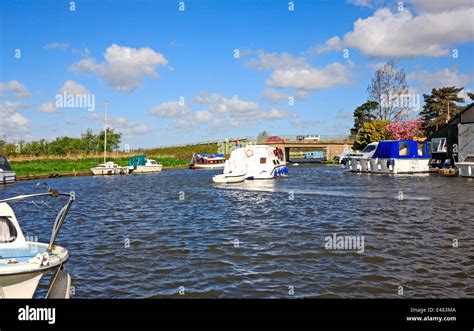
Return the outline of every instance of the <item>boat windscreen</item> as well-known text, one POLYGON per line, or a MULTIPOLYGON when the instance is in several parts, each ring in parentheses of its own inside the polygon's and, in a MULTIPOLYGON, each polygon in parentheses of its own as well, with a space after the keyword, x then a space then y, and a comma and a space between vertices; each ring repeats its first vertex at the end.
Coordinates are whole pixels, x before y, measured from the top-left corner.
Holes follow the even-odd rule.
POLYGON ((5 157, 0 155, 0 168, 4 170, 5 171, 12 171, 11 167, 6 158, 5 157))

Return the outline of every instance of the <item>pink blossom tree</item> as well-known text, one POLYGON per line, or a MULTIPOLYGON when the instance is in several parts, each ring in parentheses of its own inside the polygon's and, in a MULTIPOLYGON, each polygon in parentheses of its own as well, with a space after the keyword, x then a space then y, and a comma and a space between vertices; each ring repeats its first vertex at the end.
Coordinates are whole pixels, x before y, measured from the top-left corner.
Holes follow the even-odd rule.
POLYGON ((422 137, 423 133, 421 129, 421 126, 423 122, 421 119, 416 119, 412 120, 408 120, 399 122, 390 123, 386 128, 388 133, 390 133, 395 139, 399 140, 408 139, 412 139, 415 137, 422 137))

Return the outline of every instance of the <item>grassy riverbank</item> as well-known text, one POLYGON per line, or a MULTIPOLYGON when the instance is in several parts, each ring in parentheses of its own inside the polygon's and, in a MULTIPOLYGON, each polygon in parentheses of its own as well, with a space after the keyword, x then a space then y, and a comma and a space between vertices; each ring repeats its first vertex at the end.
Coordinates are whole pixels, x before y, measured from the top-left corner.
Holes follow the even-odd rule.
MULTIPOLYGON (((103 162, 102 158, 63 159, 62 159, 44 159, 36 160, 14 161, 10 162, 11 166, 16 173, 18 177, 42 175, 49 176, 54 176, 64 174, 82 174, 90 172, 90 168, 94 167, 98 164, 103 162)), ((153 158, 158 162, 163 164, 164 168, 169 167, 184 167, 189 164, 189 160, 186 160, 169 157, 164 157, 162 158, 153 158)), ((128 157, 122 157, 118 158, 108 158, 108 161, 113 161, 121 166, 126 166, 128 162, 128 157)))
MULTIPOLYGON (((85 175, 90 173, 90 168, 94 167, 98 164, 103 162, 103 158, 99 156, 91 156, 75 154, 64 156, 34 156, 12 155, 10 159, 10 163, 18 178, 29 178, 37 176, 46 177, 54 177, 64 175, 85 175)), ((142 153, 147 155, 163 165, 164 169, 171 168, 187 167, 191 158, 193 153, 216 153, 218 148, 216 143, 207 144, 159 148, 147 150, 140 150, 127 153, 121 152, 113 152, 109 153, 108 161, 112 161, 121 166, 126 166, 128 163, 128 158, 133 155, 142 153)))

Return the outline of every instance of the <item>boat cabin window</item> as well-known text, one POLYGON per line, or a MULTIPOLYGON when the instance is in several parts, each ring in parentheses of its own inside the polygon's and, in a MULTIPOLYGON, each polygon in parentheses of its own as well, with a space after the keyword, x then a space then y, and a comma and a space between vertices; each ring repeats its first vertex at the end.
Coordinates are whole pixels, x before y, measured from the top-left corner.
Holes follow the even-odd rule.
POLYGON ((10 166, 10 165, 7 160, 4 156, 0 155, 0 169, 3 169, 5 171, 12 171, 11 167, 10 166))
POLYGON ((157 164, 157 162, 153 160, 149 162, 152 164, 155 165, 157 164))
POLYGON ((417 144, 418 152, 418 156, 425 156, 426 154, 425 144, 422 142, 418 142, 417 144))
POLYGON ((260 164, 266 164, 266 158, 260 158, 260 164))
POLYGON ((0 217, 0 242, 1 244, 8 243, 15 241, 17 234, 16 230, 13 224, 8 218, 4 217, 0 217))
POLYGON ((402 156, 407 156, 408 154, 408 143, 406 142, 399 142, 399 155, 402 156))

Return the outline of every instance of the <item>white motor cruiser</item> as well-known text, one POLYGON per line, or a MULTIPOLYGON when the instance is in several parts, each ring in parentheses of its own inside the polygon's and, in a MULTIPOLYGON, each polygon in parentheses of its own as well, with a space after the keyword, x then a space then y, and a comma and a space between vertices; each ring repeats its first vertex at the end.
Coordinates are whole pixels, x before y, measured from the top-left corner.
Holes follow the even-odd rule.
POLYGON ((32 298, 42 277, 49 272, 53 272, 48 292, 46 298, 70 298, 71 278, 64 270, 63 265, 69 257, 67 249, 56 245, 55 241, 75 198, 74 193, 61 193, 56 190, 51 190, 46 193, 16 196, 11 198, 0 200, 0 298, 32 298), (51 237, 49 243, 40 243, 26 240, 15 215, 8 203, 26 199, 51 196, 52 197, 68 196, 68 201, 58 214, 55 220, 51 237))
POLYGON ((134 171, 132 172, 137 173, 143 173, 160 172, 162 169, 162 164, 156 162, 155 160, 151 159, 147 159, 145 164, 143 165, 138 165, 134 171))
POLYGON ((264 145, 249 145, 242 148, 238 148, 232 151, 230 158, 226 161, 223 174, 219 175, 213 177, 213 181, 217 183, 231 183, 240 182, 246 179, 273 179, 280 176, 284 176, 288 174, 288 169, 283 160, 283 152, 280 148, 264 145))
POLYGON ((125 173, 125 172, 124 168, 126 168, 128 173, 128 169, 127 167, 121 167, 113 162, 109 161, 102 164, 100 164, 93 168, 91 168, 91 172, 95 175, 117 175, 125 173))

